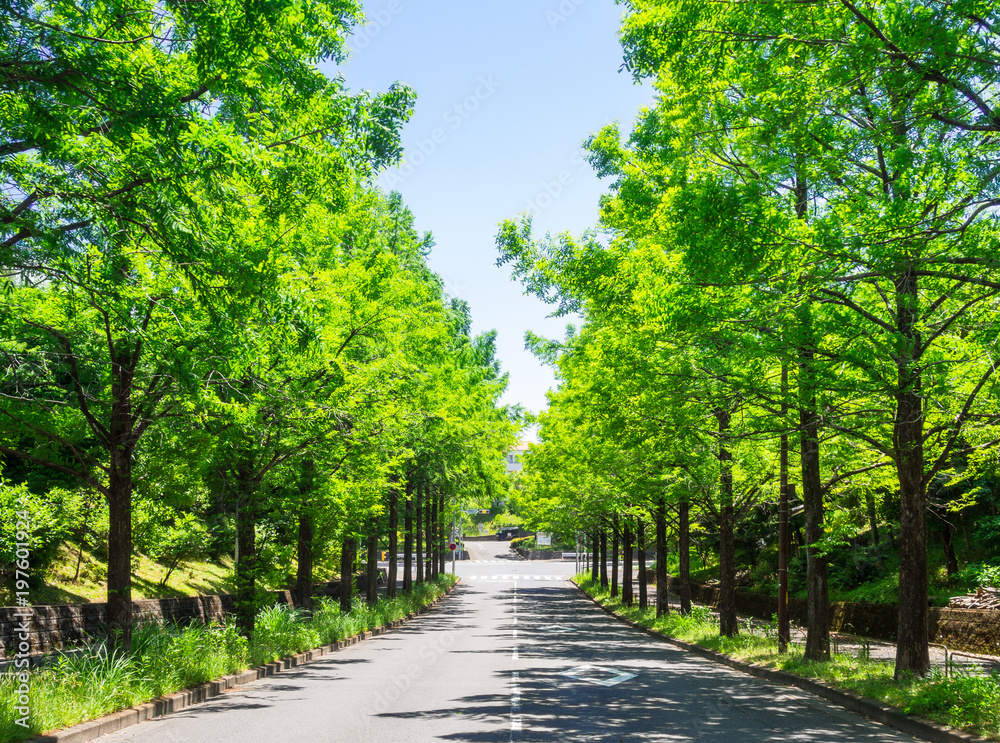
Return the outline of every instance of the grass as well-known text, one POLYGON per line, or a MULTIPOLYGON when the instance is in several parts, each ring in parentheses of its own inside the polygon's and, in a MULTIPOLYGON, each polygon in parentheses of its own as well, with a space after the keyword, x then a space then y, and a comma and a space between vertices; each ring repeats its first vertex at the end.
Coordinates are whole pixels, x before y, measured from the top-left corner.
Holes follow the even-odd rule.
POLYGON ((1000 675, 960 674, 947 679, 938 670, 924 678, 910 677, 895 682, 893 665, 884 662, 836 654, 830 662, 820 663, 804 660, 802 648, 791 647, 786 655, 778 654, 776 632, 766 627, 753 633, 744 630, 734 638, 720 637, 718 624, 706 607, 697 607, 686 617, 675 612, 656 618, 654 609, 640 610, 637 606, 627 607, 584 574, 575 577, 582 589, 604 606, 635 622, 681 640, 723 653, 744 662, 754 663, 817 679, 895 707, 908 714, 913 714, 991 739, 1000 740, 1000 675))
MULTIPOLYGON (((691 580, 698 582, 705 582, 719 577, 719 565, 718 556, 710 555, 705 559, 693 550, 690 555, 689 575, 691 580)), ((666 557, 666 572, 670 575, 679 575, 679 556, 677 552, 669 552, 666 557)))
POLYGON ((353 636, 403 617, 431 603, 451 586, 455 578, 447 575, 434 582, 415 585, 413 593, 388 601, 383 599, 371 607, 357 601, 349 614, 342 614, 336 601, 322 600, 312 615, 280 605, 262 610, 257 616, 255 637, 249 642, 231 627, 207 626, 195 623, 186 626, 153 624, 135 628, 132 653, 126 654, 61 655, 55 665, 31 673, 28 680, 30 716, 28 728, 17 725, 16 697, 21 680, 13 673, 0 674, 0 741, 19 741, 102 716, 201 683, 353 636))
MULTIPOLYGON (((233 563, 229 556, 214 562, 202 560, 186 561, 172 573, 166 585, 161 587, 160 582, 168 569, 164 566, 140 553, 133 571, 133 599, 141 599, 223 594, 232 592, 233 563)), ((85 548, 78 578, 76 572, 78 553, 75 547, 63 544, 56 559, 43 577, 44 585, 31 589, 30 601, 36 605, 106 602, 106 560, 85 548)), ((14 597, 11 586, 2 586, 0 590, 0 605, 12 606, 14 597)))

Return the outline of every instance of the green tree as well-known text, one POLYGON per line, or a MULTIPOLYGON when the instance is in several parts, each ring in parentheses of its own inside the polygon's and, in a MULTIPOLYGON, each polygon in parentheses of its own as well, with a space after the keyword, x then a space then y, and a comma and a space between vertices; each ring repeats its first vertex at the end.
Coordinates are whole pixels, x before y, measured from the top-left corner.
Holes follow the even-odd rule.
POLYGON ((70 474, 106 495, 110 510, 108 590, 110 626, 121 647, 129 647, 131 626, 131 504, 135 450, 148 428, 185 407, 177 393, 195 394, 199 379, 211 378, 221 336, 242 312, 240 300, 272 290, 289 233, 303 225, 316 198, 343 193, 346 171, 375 168, 398 157, 397 126, 408 114, 413 95, 402 87, 377 98, 355 97, 317 72, 315 61, 343 55, 343 32, 356 18, 356 8, 348 3, 167 5, 146 2, 13 5, 0 22, 3 53, 0 165, 7 188, 0 201, 0 262, 8 278, 5 337, 11 345, 4 376, 11 388, 2 410, 7 427, 0 452, 70 474), (26 428, 49 447, 21 449, 17 438, 26 428), (87 438, 97 442, 84 448, 73 443, 87 438))

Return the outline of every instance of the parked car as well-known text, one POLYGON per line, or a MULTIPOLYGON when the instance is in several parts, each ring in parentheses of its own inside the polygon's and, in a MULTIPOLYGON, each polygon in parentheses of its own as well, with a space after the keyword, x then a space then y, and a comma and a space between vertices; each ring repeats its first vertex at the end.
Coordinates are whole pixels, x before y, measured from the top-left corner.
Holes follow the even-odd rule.
POLYGON ((520 528, 514 527, 500 528, 497 534, 497 541, 505 541, 517 537, 520 528))

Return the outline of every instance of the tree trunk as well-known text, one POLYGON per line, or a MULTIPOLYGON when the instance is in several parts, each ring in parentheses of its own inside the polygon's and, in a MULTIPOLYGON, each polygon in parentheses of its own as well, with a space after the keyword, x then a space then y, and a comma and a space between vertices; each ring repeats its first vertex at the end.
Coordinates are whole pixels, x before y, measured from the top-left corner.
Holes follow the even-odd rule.
POLYGON ((369 605, 373 605, 377 602, 378 596, 378 586, 377 582, 378 572, 377 563, 378 559, 378 519, 372 519, 367 547, 366 582, 366 601, 369 605))
POLYGON ((310 498, 314 485, 314 462, 310 459, 306 459, 302 466, 299 488, 299 496, 297 550, 297 564, 294 601, 297 607, 308 610, 312 609, 312 591, 314 564, 314 526, 310 498))
POLYGON ((800 319, 804 340, 799 349, 800 441, 800 456, 803 493, 807 571, 807 635, 804 656, 806 660, 825 661, 830 660, 829 603, 826 557, 819 554, 815 546, 824 536, 824 507, 820 467, 819 434, 814 357, 815 342, 809 305, 805 305, 801 310, 800 319))
POLYGON ((804 656, 806 660, 826 661, 830 659, 829 613, 829 601, 827 575, 827 561, 814 547, 824 536, 824 520, 818 449, 818 437, 815 414, 804 408, 799 412, 802 423, 801 453, 807 570, 807 635, 804 656))
POLYGON ((437 491, 433 493, 432 500, 433 546, 433 552, 434 568, 433 573, 435 578, 439 577, 441 572, 441 560, 443 548, 441 537, 443 532, 440 520, 440 512, 439 503, 440 495, 437 491))
POLYGON ((668 581, 666 567, 666 505, 664 497, 660 496, 655 512, 656 552, 656 615, 660 616, 669 613, 668 581))
POLYGON ((257 556, 256 551, 256 496, 245 467, 237 475, 237 486, 239 494, 237 500, 237 537, 239 557, 235 567, 235 590, 236 626, 240 633, 248 639, 252 637, 255 629, 257 556))
POLYGON ((136 443, 133 429, 131 396, 134 378, 130 348, 114 347, 112 351, 113 383, 112 395, 113 403, 109 429, 110 434, 108 495, 109 517, 106 620, 110 647, 126 653, 131 651, 132 629, 132 590, 131 559, 133 546, 131 511, 133 486, 132 463, 136 443))
POLYGON ((397 557, 398 549, 398 506, 399 494, 395 479, 389 491, 388 526, 388 561, 386 596, 389 600, 395 598, 397 594, 398 561, 397 557))
POLYGON ((131 652, 132 626, 131 564, 132 544, 131 518, 132 477, 131 472, 131 450, 118 448, 111 451, 112 464, 109 476, 108 498, 109 516, 107 586, 107 625, 110 648, 126 653, 131 652))
POLYGON ((414 542, 412 513, 413 507, 413 489, 412 477, 407 481, 404 508, 404 550, 403 573, 403 591, 408 594, 412 592, 413 584, 413 554, 414 542))
POLYGON ((647 571, 645 563, 646 544, 645 537, 645 525, 644 518, 639 516, 637 526, 637 542, 639 589, 639 607, 644 610, 648 608, 648 598, 647 571))
POLYGON ((608 577, 607 560, 608 555, 607 532, 606 527, 602 527, 600 533, 600 574, 601 586, 604 590, 609 587, 608 577))
POLYGON ((310 506, 307 500, 300 503, 297 554, 297 565, 295 603, 298 607, 308 610, 312 608, 312 591, 314 558, 313 551, 314 530, 312 516, 309 510, 310 506))
POLYGON ((86 545, 86 532, 81 529, 81 532, 78 544, 78 556, 75 573, 73 580, 74 583, 78 582, 82 563, 83 552, 86 545))
POLYGON ((626 517, 623 533, 623 603, 628 606, 632 606, 634 602, 632 573, 633 571, 633 549, 632 538, 631 517, 626 517))
POLYGON ((340 590, 340 610, 342 614, 348 613, 352 610, 353 580, 355 549, 354 537, 346 534, 342 544, 340 569, 341 573, 340 590))
POLYGON ((445 522, 445 496, 443 491, 438 494, 438 499, 436 502, 436 509, 437 515, 436 519, 438 526, 438 574, 440 575, 446 572, 446 559, 450 553, 446 548, 446 542, 445 535, 450 533, 448 526, 445 522))
POLYGON ((424 583, 423 542, 423 484, 418 481, 415 488, 414 513, 414 536, 415 552, 416 574, 416 583, 424 583))
POLYGON ((788 364, 782 359, 781 370, 781 431, 779 449, 779 512, 778 516, 779 530, 778 592, 778 610, 777 614, 778 632, 778 652, 782 654, 787 653, 790 639, 790 627, 788 607, 789 516, 789 451, 788 420, 789 407, 788 395, 789 391, 788 364))
POLYGON ((873 546, 878 547, 880 542, 877 515, 877 510, 874 496, 870 491, 866 491, 866 503, 873 546))
POLYGON ((682 614, 690 614, 691 608, 690 561, 690 502, 686 492, 681 499, 678 510, 678 548, 680 595, 680 610, 682 614))
POLYGON ((597 532, 595 530, 591 535, 591 547, 592 553, 591 576, 592 581, 595 585, 599 582, 600 578, 599 562, 600 558, 600 540, 597 532))
POLYGON ((943 524, 942 541, 944 549, 948 582, 950 583, 959 569, 958 561, 953 542, 955 533, 955 527, 949 522, 944 520, 943 524))
POLYGON ((616 513, 612 519, 611 527, 612 531, 611 560, 611 573, 610 578, 611 596, 616 598, 619 594, 619 581, 618 577, 619 555, 619 520, 616 513))
POLYGON ((916 357, 920 342, 920 333, 916 326, 917 308, 917 279, 911 269, 896 280, 897 326, 901 340, 897 356, 898 391, 894 431, 894 444, 900 495, 900 527, 899 550, 900 563, 897 644, 895 675, 897 679, 907 673, 923 676, 930 670, 927 607, 928 591, 926 529, 926 497, 924 480, 923 415, 919 361, 916 357))
POLYGON ((720 616, 720 635, 730 637, 738 634, 738 620, 735 608, 735 563, 733 486, 732 455, 725 444, 731 416, 729 410, 717 409, 715 413, 719 429, 719 442, 718 457, 720 464, 720 595, 718 608, 720 616))
POLYGON ((432 505, 434 498, 433 490, 428 485, 424 492, 424 517, 425 539, 425 580, 430 581, 434 578, 434 568, 436 564, 436 560, 434 556, 434 538, 433 509, 432 505))

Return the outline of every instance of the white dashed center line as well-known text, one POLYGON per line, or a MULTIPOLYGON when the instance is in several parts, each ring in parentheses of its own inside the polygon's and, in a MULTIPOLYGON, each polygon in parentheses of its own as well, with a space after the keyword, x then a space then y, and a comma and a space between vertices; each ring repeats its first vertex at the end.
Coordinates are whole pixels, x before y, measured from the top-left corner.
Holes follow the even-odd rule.
MULTIPOLYGON (((519 677, 519 671, 512 671, 511 682, 510 723, 510 742, 515 740, 514 734, 522 731, 523 725, 521 711, 521 697, 519 677)), ((515 580, 513 590, 514 624, 517 625, 517 585, 515 580)), ((518 648, 515 643, 512 652, 512 661, 518 661, 518 648)), ((516 642, 517 636, 517 630, 516 625, 512 631, 512 637, 516 642)))
POLYGON ((511 687, 511 706, 510 719, 511 739, 513 742, 515 732, 522 732, 521 701, 519 679, 519 671, 512 672, 511 687))

